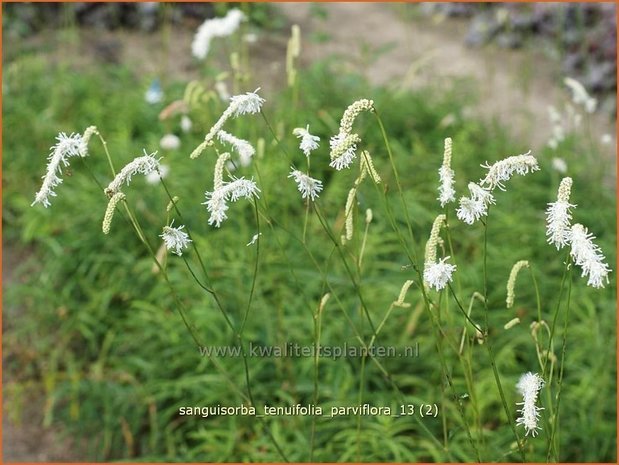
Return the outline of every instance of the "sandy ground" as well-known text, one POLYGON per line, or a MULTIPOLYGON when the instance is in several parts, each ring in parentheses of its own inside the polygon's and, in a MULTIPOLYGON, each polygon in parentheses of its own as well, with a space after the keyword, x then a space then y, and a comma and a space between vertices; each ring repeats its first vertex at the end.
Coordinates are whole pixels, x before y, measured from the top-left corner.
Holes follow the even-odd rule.
MULTIPOLYGON (((331 3, 325 6, 327 16, 312 14, 310 3, 286 3, 278 6, 291 22, 299 24, 303 33, 302 62, 306 63, 337 54, 341 66, 357 69, 365 73, 372 83, 405 88, 418 88, 430 84, 449 89, 464 79, 472 83, 480 97, 480 103, 470 111, 487 119, 497 119, 511 128, 515 136, 523 140, 523 148, 535 149, 545 145, 551 130, 547 115, 547 105, 559 105, 566 100, 568 93, 562 87, 559 73, 552 62, 536 52, 509 51, 488 47, 481 50, 472 50, 464 47, 465 23, 453 20, 435 24, 429 18, 401 19, 401 6, 370 3, 331 3), (384 50, 375 60, 366 60, 369 51, 384 50), (314 40, 322 35, 331 39, 327 41, 314 40)), ((199 76, 189 51, 192 35, 191 31, 178 30, 165 37, 163 33, 147 34, 128 32, 81 31, 72 48, 57 47, 53 53, 75 54, 76 48, 83 66, 87 66, 95 61, 123 62, 129 65, 137 75, 156 75, 169 78, 190 80, 199 76)), ((79 461, 73 445, 56 430, 43 428, 41 412, 44 401, 42 394, 33 391, 19 419, 6 414, 11 402, 9 383, 4 372, 3 423, 3 461, 79 461)), ((285 50, 287 38, 262 34, 249 49, 264 91, 276 88, 285 78, 285 50)), ((21 256, 5 243, 3 260, 4 286, 11 282, 11 273, 21 256)), ((598 139, 605 133, 615 134, 614 126, 604 114, 595 114, 593 118, 594 137, 598 139)), ((616 163, 615 143, 604 147, 609 164, 616 163)), ((6 330, 9 315, 5 308, 4 325, 6 330)), ((44 42, 51 39, 44 35, 35 40, 44 42)))

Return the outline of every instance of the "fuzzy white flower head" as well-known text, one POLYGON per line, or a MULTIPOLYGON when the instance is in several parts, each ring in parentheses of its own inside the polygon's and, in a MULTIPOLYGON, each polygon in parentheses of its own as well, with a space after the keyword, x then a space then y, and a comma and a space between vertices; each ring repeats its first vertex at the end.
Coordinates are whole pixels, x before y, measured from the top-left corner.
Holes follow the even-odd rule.
POLYGON ((569 203, 572 183, 572 179, 568 177, 562 179, 558 190, 557 201, 548 204, 546 212, 546 218, 547 226, 546 233, 548 244, 555 245, 558 250, 570 243, 571 232, 570 228, 572 216, 570 209, 577 206, 569 203))
POLYGON ((452 138, 446 138, 444 142, 444 150, 443 163, 439 170, 439 177, 440 181, 439 190, 439 197, 436 199, 440 201, 441 207, 444 207, 447 203, 455 201, 455 191, 453 187, 455 181, 454 180, 455 173, 451 167, 452 143, 452 138))
POLYGON ((525 435, 531 434, 534 437, 542 427, 538 426, 540 413, 539 412, 544 409, 536 405, 538 394, 544 385, 544 381, 539 375, 529 372, 521 376, 516 386, 519 392, 523 397, 523 401, 516 404, 522 406, 518 411, 521 415, 516 421, 516 425, 523 425, 526 430, 525 435))
POLYGON ((331 161, 329 166, 336 169, 338 171, 349 167, 356 157, 356 151, 357 147, 356 145, 360 139, 357 134, 349 134, 339 133, 338 135, 332 136, 330 140, 331 155, 331 161))
POLYGON ((190 158, 193 159, 198 158, 205 148, 213 144, 213 139, 222 129, 227 120, 232 117, 237 117, 246 114, 252 114, 260 112, 261 107, 265 100, 257 95, 259 88, 252 92, 241 95, 234 96, 230 98, 230 104, 206 135, 204 141, 191 153, 190 158))
POLYGON ((254 147, 247 141, 236 137, 231 134, 227 133, 226 131, 220 130, 217 135, 219 140, 229 144, 238 152, 240 165, 244 167, 249 166, 251 160, 255 153, 254 147))
POLYGON ((574 263, 582 268, 582 276, 588 276, 588 280, 587 285, 597 288, 604 287, 604 282, 608 283, 608 275, 611 270, 605 262, 605 258, 599 246, 593 243, 594 237, 582 224, 574 224, 571 229, 571 249, 570 253, 574 263))
POLYGON ((299 147, 301 151, 302 150, 306 157, 309 157, 311 152, 319 147, 318 143, 321 139, 317 136, 313 135, 309 132, 309 125, 307 125, 306 128, 295 128, 293 131, 293 135, 294 135, 301 139, 299 147))
POLYGON ((230 106, 233 118, 242 115, 259 113, 265 100, 256 93, 261 89, 257 88, 254 92, 248 92, 244 94, 231 97, 230 102, 230 106))
POLYGON ((232 35, 238 28, 241 22, 245 19, 245 15, 238 9, 232 9, 227 12, 226 16, 219 18, 214 18, 206 20, 198 29, 194 37, 192 44, 192 54, 199 59, 204 59, 207 55, 209 51, 212 38, 217 37, 224 37, 232 35))
POLYGON ((491 193, 477 184, 471 182, 468 186, 470 197, 461 197, 459 203, 459 207, 456 211, 457 217, 462 221, 470 225, 479 220, 483 216, 487 216, 488 206, 495 203, 495 199, 491 193))
POLYGON ((214 87, 220 99, 221 100, 225 102, 229 101, 231 96, 230 95, 226 81, 223 80, 219 80, 215 82, 214 87))
POLYGON ((557 157, 553 157, 551 162, 552 164, 552 168, 556 171, 561 174, 565 174, 567 171, 568 167, 566 162, 564 159, 557 157))
POLYGON ((160 236, 163 240, 167 249, 179 256, 182 256, 182 250, 188 247, 189 243, 192 242, 187 233, 181 230, 183 230, 185 226, 173 227, 173 222, 168 226, 163 226, 163 232, 160 236))
POLYGON ((181 144, 180 138, 175 135, 170 133, 163 136, 160 141, 160 147, 164 150, 175 150, 179 148, 181 144))
POLYGON ((110 197, 120 190, 123 183, 129 184, 133 175, 138 174, 147 175, 160 168, 159 159, 155 158, 156 152, 152 154, 148 154, 144 151, 145 156, 138 157, 128 164, 118 173, 114 179, 105 190, 105 193, 110 197))
POLYGON ((531 155, 529 150, 526 154, 508 157, 491 165, 480 165, 488 170, 487 176, 480 181, 480 185, 492 190, 497 187, 502 190, 505 190, 503 183, 511 178, 514 173, 522 175, 539 170, 537 159, 531 155))
POLYGON ((303 199, 309 198, 313 201, 318 197, 323 188, 322 181, 311 177, 304 173, 291 167, 291 171, 288 177, 294 179, 297 184, 298 189, 301 194, 303 199))
POLYGON ((249 180, 242 178, 232 178, 232 181, 224 183, 218 187, 212 192, 205 192, 206 201, 203 203, 211 215, 208 221, 209 225, 214 225, 219 228, 221 224, 227 218, 228 202, 230 201, 235 202, 241 198, 247 198, 258 197, 259 190, 256 184, 253 180, 249 180))
POLYGON ((566 77, 564 80, 564 84, 571 90, 573 102, 578 105, 583 105, 585 109, 588 113, 592 113, 595 111, 597 104, 597 100, 589 95, 587 91, 583 85, 578 81, 572 78, 566 77))
POLYGON ((70 134, 68 137, 65 133, 61 133, 56 137, 57 143, 50 148, 51 153, 48 157, 48 163, 46 173, 43 177, 43 182, 41 188, 36 194, 35 199, 31 205, 32 206, 38 203, 42 203, 46 208, 51 205, 49 198, 57 195, 53 190, 58 184, 62 183, 62 178, 59 177, 62 171, 62 167, 69 166, 68 158, 78 156, 84 156, 85 152, 83 147, 82 136, 78 134, 70 134))
POLYGON ((184 133, 187 133, 191 131, 193 124, 191 120, 188 115, 184 115, 181 117, 180 126, 181 128, 184 133))
POLYGON ((423 277, 424 283, 438 291, 439 291, 446 287, 452 279, 452 273, 456 270, 456 266, 445 262, 451 257, 448 256, 435 263, 426 263, 424 267, 423 277))

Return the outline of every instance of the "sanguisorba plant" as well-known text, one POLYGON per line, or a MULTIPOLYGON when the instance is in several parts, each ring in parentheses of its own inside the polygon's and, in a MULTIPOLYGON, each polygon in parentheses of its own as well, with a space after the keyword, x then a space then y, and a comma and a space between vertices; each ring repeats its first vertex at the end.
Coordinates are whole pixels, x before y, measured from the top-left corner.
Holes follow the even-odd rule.
MULTIPOLYGON (((502 415, 497 411, 495 418, 483 418, 476 401, 474 346, 483 344, 491 366, 499 402, 514 442, 504 456, 517 452, 524 462, 529 458, 530 442, 545 437, 548 460, 561 460, 557 437, 568 328, 573 267, 578 266, 590 287, 603 287, 611 271, 587 227, 572 223, 571 178, 562 179, 556 201, 547 204, 547 242, 560 250, 565 248, 563 278, 556 302, 540 303, 534 257, 524 257, 514 265, 507 283, 507 309, 514 304, 517 273, 527 268, 538 297, 537 318, 531 322, 532 347, 540 366, 523 366, 518 373, 499 373, 495 333, 501 329, 490 327, 488 291, 488 243, 492 240, 490 212, 501 207, 501 196, 512 176, 532 175, 540 169, 537 159, 529 152, 485 164, 481 180, 467 182, 468 193, 456 200, 456 172, 451 168, 454 140, 445 138, 443 162, 439 169, 438 201, 440 208, 425 244, 418 241, 385 125, 373 100, 360 98, 344 110, 337 133, 330 138, 328 155, 321 153, 320 138, 309 132, 313 122, 286 135, 277 134, 263 109, 264 100, 257 91, 231 96, 228 106, 185 162, 200 163, 200 156, 216 157, 212 185, 204 186, 204 228, 224 228, 235 202, 245 198, 253 207, 255 234, 247 245, 255 249, 253 277, 242 318, 230 317, 207 263, 179 207, 179 200, 168 188, 158 154, 145 152, 118 171, 104 139, 93 125, 81 135, 60 133, 50 152, 46 175, 33 203, 49 207, 61 180, 62 169, 77 157, 87 164, 89 141, 96 135, 104 148, 113 181, 100 189, 108 205, 103 210, 102 232, 109 235, 116 210, 127 220, 153 260, 173 298, 182 322, 196 345, 203 346, 203 338, 188 319, 185 304, 168 274, 168 267, 155 244, 161 242, 168 251, 180 257, 195 283, 212 299, 240 347, 245 376, 244 389, 229 376, 215 357, 209 357, 244 403, 256 405, 252 390, 245 327, 252 308, 260 259, 260 238, 271 231, 290 235, 312 260, 325 291, 319 302, 306 302, 314 327, 314 344, 320 347, 322 314, 328 301, 334 303, 367 355, 360 362, 358 403, 363 403, 367 359, 383 374, 393 388, 398 401, 404 405, 409 400, 380 359, 371 352, 394 308, 409 306, 404 300, 414 285, 432 327, 442 380, 441 392, 450 398, 455 409, 442 409, 444 433, 442 438, 415 415, 419 430, 443 453, 444 460, 453 460, 446 424, 456 424, 465 431, 471 455, 480 461, 501 460, 486 453, 485 421, 499 422, 502 415), (368 180, 382 199, 385 209, 379 213, 388 221, 412 270, 399 295, 380 318, 366 305, 368 291, 359 284, 369 227, 376 213, 369 209, 361 216, 357 210, 359 191, 368 180), (278 199, 260 195, 272 188, 261 183, 260 161, 252 144, 223 129, 231 120, 259 114, 263 119, 262 129, 269 132, 283 156, 273 163, 286 163, 288 175, 280 181, 295 183, 305 208, 303 235, 297 238, 271 213, 270 204, 278 199), (483 227, 482 287, 471 296, 463 295, 453 281, 470 266, 457 258, 460 251, 453 248, 451 233, 457 220, 471 227, 483 227), (130 185, 133 175, 155 175, 170 202, 161 219, 161 235, 148 237, 132 205, 130 185), (340 183, 339 171, 359 170, 342 205, 343 221, 333 221, 339 213, 326 210, 319 197, 328 184, 311 173, 334 169, 330 183, 340 183), (391 172, 379 173, 368 150, 361 150, 363 135, 355 131, 355 121, 363 114, 371 115, 381 133, 391 172), (333 259, 341 262, 364 321, 353 315, 327 276, 333 259), (460 365, 467 391, 471 393, 472 409, 462 403, 450 361, 456 359, 460 365), (305 158, 305 167, 296 166, 281 137, 299 138, 298 148, 305 158), (404 218, 397 218, 382 180, 393 180, 404 218), (331 252, 326 263, 320 263, 307 243, 326 240, 331 252), (453 321, 461 317, 461 333, 445 332, 443 314, 453 321), (556 354, 555 334, 561 313, 563 317, 561 352, 556 354), (253 167, 256 179, 232 174, 238 166, 253 167), (365 228, 361 241, 354 241, 356 225, 362 217, 365 228), (323 238, 306 234, 310 222, 323 230, 323 238), (475 299, 483 304, 483 316, 472 317, 472 309, 475 299), (523 398, 514 405, 510 401, 518 393, 523 398), (425 245, 425 255, 420 259, 417 250, 425 245), (554 305, 551 315, 542 310, 554 305), (470 300, 468 309, 462 304, 470 300)), ((287 446, 278 441, 265 421, 265 431, 281 459, 287 460, 287 446)), ((313 401, 320 399, 319 358, 314 356, 313 401)), ((312 418, 307 457, 313 460, 318 424, 312 418)), ((217 27, 235 29, 243 16, 234 14, 217 27)), ((209 48, 197 39, 193 47, 194 54, 204 57, 209 48)), ((213 33, 209 25, 201 29, 202 41, 225 34, 213 33)), ((357 458, 361 458, 361 418, 357 424, 357 458)), ((519 317, 504 325, 506 331, 520 323, 519 317)), ((294 264, 289 261, 291 275, 297 279, 294 264)))

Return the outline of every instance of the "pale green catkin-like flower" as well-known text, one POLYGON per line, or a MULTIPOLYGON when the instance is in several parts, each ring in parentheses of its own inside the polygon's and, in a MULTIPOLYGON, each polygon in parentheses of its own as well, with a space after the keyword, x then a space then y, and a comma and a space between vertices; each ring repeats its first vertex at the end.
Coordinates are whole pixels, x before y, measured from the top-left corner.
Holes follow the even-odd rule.
POLYGON ((80 156, 84 157, 88 155, 88 145, 91 138, 93 134, 98 134, 98 130, 97 130, 96 126, 89 126, 84 132, 81 138, 80 149, 79 147, 80 156))
POLYGON ((366 209, 366 213, 365 220, 366 224, 370 224, 373 218, 373 214, 371 209, 367 208, 369 209, 366 209))
POLYGON ((166 212, 171 212, 174 207, 179 200, 179 198, 178 196, 174 196, 170 202, 168 204, 166 208, 166 212))
POLYGON ((102 226, 102 230, 105 235, 109 234, 115 210, 118 203, 126 198, 125 194, 121 192, 116 192, 111 198, 108 203, 104 217, 102 226))
POLYGON ((378 184, 381 182, 381 178, 374 166, 373 161, 368 151, 362 151, 360 161, 362 171, 365 169, 375 183, 378 184))
POLYGON ((409 303, 404 302, 405 297, 408 290, 413 283, 413 281, 411 280, 407 280, 403 285, 399 294, 398 299, 394 302, 393 303, 394 306, 403 308, 407 308, 411 306, 411 304, 409 303))
POLYGON ((330 293, 325 293, 321 299, 318 310, 318 315, 320 315, 324 309, 331 295, 330 293))
POLYGON ((356 144, 361 140, 359 134, 345 134, 341 133, 337 136, 334 136, 331 141, 331 147, 330 156, 333 164, 339 157, 347 157, 345 166, 348 166, 355 156, 354 152, 356 149, 356 144), (348 156, 351 151, 352 155, 348 156))
POLYGON ((190 159, 195 159, 199 157, 202 153, 209 145, 207 142, 203 142, 197 146, 192 152, 190 155, 190 159))
POLYGON ((522 268, 529 268, 529 262, 525 260, 520 260, 514 264, 509 277, 507 284, 507 295, 506 302, 507 308, 511 308, 513 306, 515 297, 515 284, 517 276, 519 272, 522 268))
POLYGON ((230 158, 230 153, 226 152, 220 155, 217 160, 214 170, 214 190, 221 188, 223 184, 223 172, 225 164, 230 158))
POLYGON ((437 258, 437 247, 439 236, 440 230, 444 223, 446 219, 446 214, 441 214, 436 217, 433 223, 431 231, 430 236, 426 244, 425 253, 425 263, 435 263, 437 258))
POLYGON ((355 119, 361 112, 366 111, 374 112, 374 101, 367 99, 361 99, 356 101, 347 108, 344 113, 340 123, 340 134, 348 134, 352 133, 352 128, 354 124, 355 119))
POLYGON ((297 71, 294 64, 300 55, 301 48, 300 27, 295 23, 291 28, 291 36, 288 42, 286 60, 286 70, 289 87, 293 87, 296 81, 297 71))
POLYGON ((352 238, 354 230, 353 221, 353 208, 357 190, 354 187, 350 189, 347 199, 345 209, 345 216, 346 220, 345 225, 345 240, 350 241, 352 238))
POLYGON ((504 325, 504 329, 507 330, 508 330, 520 323, 520 319, 518 318, 514 318, 504 325))

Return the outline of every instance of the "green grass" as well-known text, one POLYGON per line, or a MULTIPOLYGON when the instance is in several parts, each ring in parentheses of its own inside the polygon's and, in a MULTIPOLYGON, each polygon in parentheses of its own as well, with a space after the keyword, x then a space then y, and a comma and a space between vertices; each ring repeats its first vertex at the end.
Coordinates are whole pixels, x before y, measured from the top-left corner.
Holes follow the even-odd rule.
MULTIPOLYGON (((112 179, 101 144, 93 137, 86 161, 74 160, 49 209, 30 207, 44 170, 47 151, 58 131, 80 132, 93 123, 105 138, 117 169, 145 150, 154 152, 162 135, 177 125, 156 119, 163 105, 151 106, 142 100, 146 83, 117 65, 74 73, 69 63, 52 64, 30 53, 4 64, 3 229, 8 246, 30 251, 18 268, 16 281, 5 288, 4 309, 16 308, 22 315, 8 321, 4 336, 5 366, 14 390, 40 383, 47 397, 45 420, 88 442, 92 460, 197 461, 281 461, 275 441, 290 461, 341 461, 475 461, 478 453, 483 461, 518 461, 520 456, 498 392, 485 345, 478 345, 469 327, 464 358, 472 364, 474 392, 469 392, 461 362, 448 344, 459 344, 464 321, 451 296, 430 291, 430 298, 440 306, 441 348, 454 390, 446 383, 436 347, 436 334, 419 289, 414 284, 406 296, 411 308, 394 308, 375 343, 400 346, 419 344, 420 357, 380 359, 391 380, 368 358, 321 359, 318 366, 318 403, 325 409, 366 403, 398 409, 400 403, 439 404, 438 418, 350 416, 317 419, 312 453, 312 418, 299 416, 258 419, 240 416, 180 417, 180 406, 240 406, 247 391, 243 359, 231 357, 216 359, 223 371, 201 356, 177 313, 177 305, 124 214, 118 211, 109 237, 100 232, 107 199, 92 176, 103 186, 112 179), (470 427, 475 448, 466 435, 470 427)), ((357 75, 333 75, 327 62, 300 73, 297 105, 290 90, 266 95, 265 113, 282 143, 278 146, 259 114, 231 121, 226 129, 254 143, 265 138, 264 157, 236 173, 256 178, 260 187, 260 249, 254 294, 243 338, 257 345, 315 342, 314 314, 324 293, 333 293, 320 316, 322 345, 358 345, 356 333, 345 317, 346 313, 367 343, 373 334, 359 303, 359 292, 376 326, 407 279, 419 281, 391 223, 385 200, 406 245, 420 258, 438 207, 436 188, 444 137, 453 137, 457 192, 462 196, 468 182, 483 176, 481 163, 528 151, 527 141, 512 140, 505 129, 463 116, 463 96, 431 88, 397 95, 385 88, 372 88, 357 75), (292 162, 302 170, 306 162, 291 129, 307 124, 322 140, 322 147, 312 155, 312 176, 324 180, 325 189, 316 205, 338 239, 343 225, 343 206, 358 169, 336 172, 328 167, 328 143, 346 106, 361 97, 373 98, 386 128, 405 200, 403 207, 379 127, 371 114, 362 115, 355 126, 384 180, 377 188, 367 179, 359 191, 354 240, 337 252, 315 213, 310 210, 306 248, 301 243, 306 206, 287 175, 292 162), (373 211, 362 268, 356 267, 367 207, 373 211), (455 117, 448 129, 439 124, 449 113, 455 117), (416 240, 407 236, 406 208, 416 240)), ((550 323, 558 300, 565 254, 546 244, 543 210, 555 197, 560 177, 551 167, 551 150, 536 152, 542 171, 510 180, 506 192, 499 192, 488 223, 488 322, 495 359, 510 412, 516 416, 516 380, 526 371, 541 372, 528 326, 537 319, 535 293, 527 271, 518 278, 515 309, 505 309, 505 285, 513 263, 524 258, 531 262, 539 284, 543 319, 550 323), (522 323, 506 332, 502 326, 517 315, 522 323)), ((615 279, 603 290, 590 289, 574 269, 559 427, 560 461, 615 461, 615 279)), ((213 100, 193 108, 194 132, 183 136, 180 150, 160 154, 172 170, 166 181, 205 260, 212 282, 234 326, 242 322, 254 276, 256 248, 245 245, 258 230, 252 205, 245 201, 233 204, 221 229, 208 227, 203 192, 211 189, 215 154, 210 148, 196 161, 188 157, 225 106, 213 100)), ((575 218, 593 231, 610 264, 615 263, 615 194, 602 179, 608 162, 598 159, 577 135, 560 147, 574 181, 575 218)), ((312 358, 248 358, 250 386, 257 406, 313 403, 315 366, 312 358)), ((212 346, 238 343, 213 300, 196 285, 181 258, 167 256, 167 271, 201 340, 212 346)), ((454 286, 465 308, 474 292, 483 292, 483 226, 458 223, 452 205, 448 214, 457 270, 454 286)), ((169 201, 164 190, 137 177, 124 192, 155 250, 169 201)), ((540 436, 526 439, 527 460, 545 461, 549 427, 546 415, 555 401, 546 387, 540 396, 545 418, 540 436)), ((560 359, 566 299, 562 302, 555 338, 555 353, 560 359)), ((183 97, 184 82, 165 89, 169 101, 183 97)), ((475 303, 471 319, 483 325, 483 305, 475 303)), ((199 270, 194 251, 183 254, 199 270)), ((261 84, 249 82, 247 91, 261 84)))

